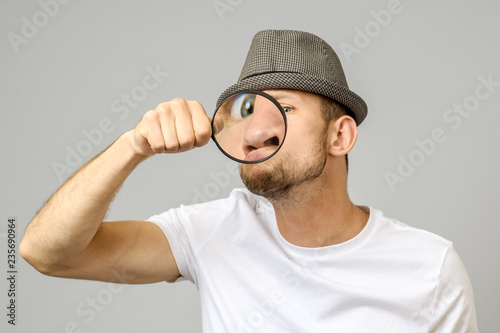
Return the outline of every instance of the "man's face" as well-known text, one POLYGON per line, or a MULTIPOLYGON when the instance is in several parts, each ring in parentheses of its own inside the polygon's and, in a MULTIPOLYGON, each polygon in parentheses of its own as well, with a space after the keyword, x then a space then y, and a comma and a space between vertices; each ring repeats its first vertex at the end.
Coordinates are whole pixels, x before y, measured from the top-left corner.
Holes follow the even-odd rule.
MULTIPOLYGON (((286 111, 288 126, 286 140, 278 153, 270 159, 264 162, 256 164, 240 164, 240 175, 246 187, 255 194, 261 195, 272 201, 285 198, 295 188, 303 183, 312 181, 320 176, 326 162, 327 155, 326 148, 327 130, 328 126, 322 116, 320 97, 314 94, 295 90, 266 90, 265 92, 274 97, 286 111)), ((267 138, 259 137, 259 142, 248 141, 244 149, 250 153, 263 149, 268 149, 265 142, 273 142, 267 138)))

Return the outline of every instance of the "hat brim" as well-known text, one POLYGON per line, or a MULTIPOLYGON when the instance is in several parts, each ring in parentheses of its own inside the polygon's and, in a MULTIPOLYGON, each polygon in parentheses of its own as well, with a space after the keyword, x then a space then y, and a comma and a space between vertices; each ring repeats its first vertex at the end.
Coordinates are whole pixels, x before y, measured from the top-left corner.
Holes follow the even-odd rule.
POLYGON ((324 80, 311 76, 299 73, 281 72, 273 72, 271 73, 265 73, 252 76, 239 81, 225 90, 218 99, 217 103, 217 107, 227 98, 232 94, 240 90, 249 89, 259 90, 274 89, 288 89, 304 91, 314 93, 328 97, 342 104, 350 110, 357 125, 360 125, 367 115, 367 106, 363 99, 347 88, 334 82, 324 80))

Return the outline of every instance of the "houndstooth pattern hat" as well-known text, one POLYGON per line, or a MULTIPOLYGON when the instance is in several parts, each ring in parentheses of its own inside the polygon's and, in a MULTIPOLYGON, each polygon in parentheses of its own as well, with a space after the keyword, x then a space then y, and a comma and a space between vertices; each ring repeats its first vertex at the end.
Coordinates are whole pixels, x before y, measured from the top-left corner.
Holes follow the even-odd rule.
POLYGON ((218 106, 232 94, 240 90, 247 89, 261 90, 270 89, 290 89, 310 92, 326 96, 342 104, 349 109, 358 125, 364 120, 367 114, 367 105, 360 97, 349 89, 339 58, 330 45, 317 36, 306 32, 290 30, 265 30, 257 33, 254 37, 241 73, 237 82, 224 91, 217 101, 218 106))

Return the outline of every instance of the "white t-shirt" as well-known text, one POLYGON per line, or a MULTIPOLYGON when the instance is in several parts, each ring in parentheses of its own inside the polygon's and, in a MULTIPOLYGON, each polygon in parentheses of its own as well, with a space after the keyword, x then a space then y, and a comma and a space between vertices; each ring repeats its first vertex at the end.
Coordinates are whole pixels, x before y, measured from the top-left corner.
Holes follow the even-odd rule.
POLYGON ((180 207, 149 218, 163 230, 169 242, 182 277, 195 283, 199 290, 201 299, 203 331, 216 333, 229 332, 334 332, 349 333, 375 332, 420 333, 424 332, 469 333, 477 332, 476 316, 471 285, 464 267, 450 242, 432 233, 410 227, 396 220, 385 217, 382 212, 370 207, 364 207, 370 214, 367 225, 355 238, 340 244, 318 248, 302 248, 287 242, 278 231, 273 205, 257 200, 247 189, 235 189, 228 198, 201 204, 180 207))

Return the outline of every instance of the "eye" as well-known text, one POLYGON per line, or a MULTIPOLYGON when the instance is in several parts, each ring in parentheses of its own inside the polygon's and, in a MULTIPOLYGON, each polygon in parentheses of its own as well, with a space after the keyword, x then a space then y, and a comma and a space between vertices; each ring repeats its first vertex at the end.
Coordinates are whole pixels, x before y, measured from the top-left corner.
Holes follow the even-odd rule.
POLYGON ((253 114, 255 102, 255 95, 249 94, 241 94, 235 98, 231 104, 230 109, 230 113, 231 117, 240 119, 241 118, 245 118, 253 114))
POLYGON ((293 110, 292 107, 282 106, 282 107, 285 112, 286 113, 291 112, 293 110))

